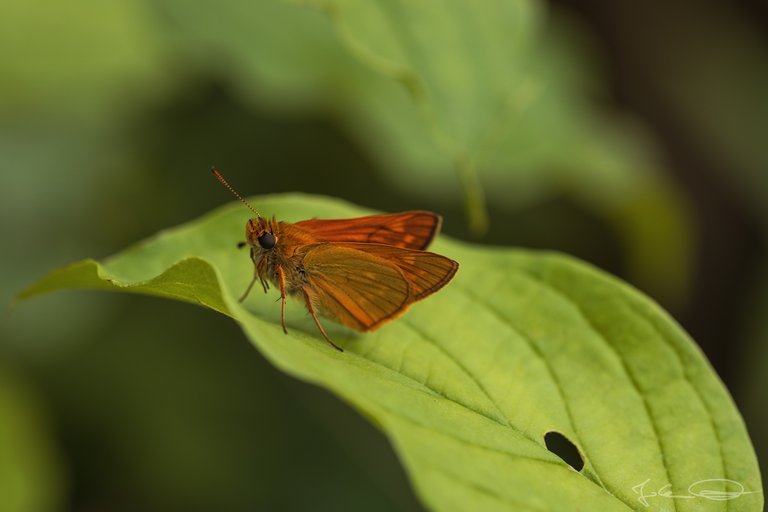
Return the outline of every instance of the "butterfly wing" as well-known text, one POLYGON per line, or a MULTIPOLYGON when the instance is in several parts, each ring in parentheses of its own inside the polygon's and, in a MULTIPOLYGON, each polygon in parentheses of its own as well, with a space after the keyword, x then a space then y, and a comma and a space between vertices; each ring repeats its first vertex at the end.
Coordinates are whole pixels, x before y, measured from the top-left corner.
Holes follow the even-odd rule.
POLYGON ((360 251, 387 261, 396 265, 401 271, 411 287, 412 302, 420 300, 435 292, 444 286, 451 280, 458 270, 458 263, 441 255, 425 251, 413 250, 378 244, 354 243, 342 243, 337 246, 360 251))
POLYGON ((351 328, 362 331, 372 330, 403 313, 412 303, 422 299, 442 288, 452 279, 458 269, 458 262, 434 253, 379 244, 353 243, 320 243, 308 247, 302 263, 306 278, 305 290, 314 307, 323 315, 351 328))
POLYGON ((402 313, 412 301, 411 289, 403 273, 396 265, 381 258, 361 251, 331 243, 320 243, 308 247, 302 261, 305 283, 302 288, 314 307, 321 314, 351 328, 361 331, 371 330, 402 313))
POLYGON ((424 249, 429 245, 440 230, 442 220, 440 216, 434 213, 426 211, 409 211, 401 213, 373 215, 355 218, 343 219, 314 219, 297 222, 296 225, 312 233, 318 241, 333 242, 352 242, 381 244, 411 249, 424 249))

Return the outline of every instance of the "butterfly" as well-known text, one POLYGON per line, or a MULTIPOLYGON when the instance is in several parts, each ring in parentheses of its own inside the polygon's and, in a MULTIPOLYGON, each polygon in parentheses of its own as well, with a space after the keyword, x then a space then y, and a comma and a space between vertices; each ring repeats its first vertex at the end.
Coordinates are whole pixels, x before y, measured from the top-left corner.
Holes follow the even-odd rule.
POLYGON ((244 301, 258 279, 266 293, 270 283, 280 290, 282 328, 286 334, 285 305, 288 296, 295 296, 303 300, 320 333, 331 346, 342 351, 328 336, 318 317, 325 317, 360 332, 372 331, 403 314, 411 305, 438 291, 451 281, 458 270, 458 262, 425 250, 440 231, 442 220, 440 216, 428 211, 410 211, 342 219, 313 219, 292 223, 265 218, 234 190, 220 173, 213 167, 212 172, 238 199, 257 216, 246 222, 246 241, 240 245, 250 247, 250 257, 254 264, 254 275, 240 301, 244 301))

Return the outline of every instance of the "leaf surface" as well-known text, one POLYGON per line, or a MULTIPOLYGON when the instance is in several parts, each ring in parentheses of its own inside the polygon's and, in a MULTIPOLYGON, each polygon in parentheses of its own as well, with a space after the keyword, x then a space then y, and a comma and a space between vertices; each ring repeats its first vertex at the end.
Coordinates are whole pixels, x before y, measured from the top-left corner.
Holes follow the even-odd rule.
MULTIPOLYGON (((365 336, 325 322, 330 336, 346 350, 339 354, 322 341, 300 303, 288 303, 288 337, 281 330, 275 290, 267 298, 255 293, 242 305, 236 301, 254 272, 248 254, 234 247, 243 236, 247 212, 234 203, 183 226, 165 231, 100 263, 88 260, 53 272, 21 294, 25 297, 62 288, 93 288, 156 295, 199 304, 235 318, 256 347, 278 367, 295 376, 330 389, 364 413, 390 437, 423 501, 433 510, 621 510, 734 511, 761 510, 763 499, 757 463, 744 424, 730 397, 699 349, 677 324, 652 301, 616 279, 562 254, 482 247, 439 239, 431 249, 460 262, 458 276, 443 290, 415 306, 402 317, 365 336), (726 501, 701 498, 647 497, 648 509, 638 500, 637 485, 647 496, 669 484, 674 495, 685 495, 690 485, 708 479, 732 479, 750 492, 726 501), (577 447, 585 465, 579 473, 546 448, 544 434, 558 431, 577 447)), ((253 197, 261 211, 287 221, 356 216, 370 212, 335 200, 304 195, 253 197)), ((706 484, 712 491, 734 491, 733 485, 719 480, 706 484)))

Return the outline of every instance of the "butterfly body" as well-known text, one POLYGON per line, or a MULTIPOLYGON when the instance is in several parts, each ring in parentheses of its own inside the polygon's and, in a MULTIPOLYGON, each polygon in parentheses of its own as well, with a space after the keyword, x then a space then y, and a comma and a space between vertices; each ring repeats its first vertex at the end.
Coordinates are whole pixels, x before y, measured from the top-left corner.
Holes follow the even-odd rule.
POLYGON ((315 238, 310 233, 289 223, 279 222, 274 219, 255 218, 249 220, 246 226, 246 242, 250 247, 250 254, 255 266, 255 275, 260 281, 266 292, 270 282, 276 286, 280 287, 280 272, 282 271, 286 287, 286 294, 294 295, 300 292, 305 274, 302 264, 304 253, 298 249, 316 243, 315 238))

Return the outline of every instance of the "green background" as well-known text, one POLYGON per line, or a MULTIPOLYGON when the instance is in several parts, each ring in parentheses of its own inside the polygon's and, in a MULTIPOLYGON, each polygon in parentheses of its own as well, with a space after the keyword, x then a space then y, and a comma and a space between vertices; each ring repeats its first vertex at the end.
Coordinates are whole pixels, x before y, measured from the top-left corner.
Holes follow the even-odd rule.
MULTIPOLYGON (((768 457, 768 417, 766 413, 768 271, 766 264, 768 153, 764 143, 768 128, 767 8, 756 2, 655 2, 618 6, 587 0, 532 5, 541 10, 542 40, 579 50, 573 61, 534 46, 532 54, 551 67, 553 98, 519 133, 508 134, 523 150, 549 134, 576 133, 599 113, 605 134, 623 130, 629 116, 642 134, 643 159, 656 162, 653 194, 634 193, 621 173, 590 173, 591 163, 569 167, 574 155, 557 146, 546 155, 479 172, 488 192, 489 229, 481 239, 472 234, 463 201, 464 181, 386 130, 401 121, 404 139, 418 117, 370 123, 384 115, 359 98, 394 98, 401 86, 333 46, 311 46, 321 13, 296 18, 277 2, 168 2, 151 3, 79 1, 62 7, 36 2, 0 5, 0 224, 3 303, 49 269, 88 256, 103 257, 161 229, 183 222, 231 199, 206 170, 214 163, 243 194, 300 191, 337 196, 377 210, 430 209, 445 215, 444 233, 482 243, 563 250, 619 275, 657 299, 697 340, 736 399, 760 459, 768 457), (402 167, 421 160, 430 172, 403 174, 402 167), (528 126, 536 140, 524 138, 528 126)), ((212 312, 165 300, 69 291, 4 308, 0 330, 0 473, 15 485, 13 510, 160 510, 337 509, 420 510, 387 440, 360 416, 326 392, 284 376, 266 363, 231 321, 212 312)), ((608 138, 594 142, 612 147, 618 142, 608 138)))

